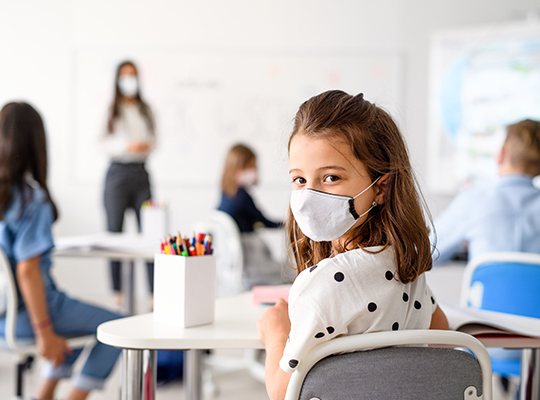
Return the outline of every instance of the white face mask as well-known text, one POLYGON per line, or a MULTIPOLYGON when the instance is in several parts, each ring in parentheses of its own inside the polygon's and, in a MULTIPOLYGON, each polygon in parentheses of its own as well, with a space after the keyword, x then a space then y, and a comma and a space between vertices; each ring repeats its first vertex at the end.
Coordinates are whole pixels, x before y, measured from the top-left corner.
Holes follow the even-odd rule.
POLYGON ((379 177, 359 194, 353 197, 332 194, 311 189, 305 189, 293 190, 291 194, 290 206, 296 222, 303 233, 315 242, 336 240, 350 230, 359 218, 365 215, 377 205, 377 202, 373 201, 371 207, 360 216, 356 211, 354 205, 354 200, 364 193, 376 183, 381 178, 379 177))
POLYGON ((237 175, 237 182, 239 186, 247 187, 252 186, 257 182, 257 170, 254 168, 250 168, 239 171, 237 175))
POLYGON ((123 75, 118 78, 118 87, 120 92, 123 96, 130 97, 136 97, 138 90, 138 81, 136 75, 123 75))

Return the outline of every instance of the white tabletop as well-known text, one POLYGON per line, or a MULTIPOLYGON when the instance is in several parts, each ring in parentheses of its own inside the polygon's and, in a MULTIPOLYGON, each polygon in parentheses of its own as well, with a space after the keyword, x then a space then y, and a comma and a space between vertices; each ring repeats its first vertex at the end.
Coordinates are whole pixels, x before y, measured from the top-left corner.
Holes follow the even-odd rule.
MULTIPOLYGON (((264 348, 263 344, 259 339, 256 325, 265 310, 264 306, 254 305, 251 292, 247 292, 237 296, 216 300, 215 319, 214 323, 190 328, 182 328, 163 324, 155 323, 153 313, 129 317, 104 323, 99 326, 97 332, 97 337, 100 342, 120 348, 133 349, 233 349, 264 348)), ((487 347, 528 348, 540 348, 540 338, 536 337, 488 335, 480 335, 476 337, 487 347)))
POLYGON ((139 234, 101 232, 96 234, 86 235, 61 237, 55 240, 56 244, 53 254, 56 256, 67 257, 83 257, 102 258, 125 259, 144 259, 151 262, 154 258, 154 255, 160 251, 159 246, 159 239, 149 239, 139 234))
POLYGON ((107 322, 98 326, 97 337, 99 341, 109 345, 121 348, 134 349, 244 349, 252 348, 261 349, 265 347, 259 339, 256 324, 266 307, 254 305, 251 299, 251 292, 247 292, 238 296, 216 300, 215 319, 214 323, 190 328, 183 328, 162 324, 154 323, 153 313, 134 316, 107 322))

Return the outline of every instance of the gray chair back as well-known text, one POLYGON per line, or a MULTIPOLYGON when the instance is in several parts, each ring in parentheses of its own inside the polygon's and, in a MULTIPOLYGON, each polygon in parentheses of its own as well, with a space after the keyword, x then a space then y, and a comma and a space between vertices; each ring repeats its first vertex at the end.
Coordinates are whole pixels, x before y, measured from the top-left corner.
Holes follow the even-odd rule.
POLYGON ((480 341, 470 335, 461 332, 438 330, 404 330, 400 331, 377 332, 338 337, 314 347, 302 358, 288 384, 285 400, 353 400, 357 399, 382 400, 398 399, 403 400, 433 399, 442 400, 463 400, 492 400, 492 380, 490 359, 486 349, 480 341), (472 355, 456 348, 465 348, 471 350, 472 355), (425 347, 426 343, 438 347, 425 347))
POLYGON ((330 356, 320 361, 311 368, 304 380, 299 400, 353 400, 388 400, 392 399, 407 400, 429 399, 448 400, 478 399, 482 392, 482 372, 478 361, 470 354, 463 351, 447 348, 413 347, 393 347, 381 349, 364 351, 330 356))

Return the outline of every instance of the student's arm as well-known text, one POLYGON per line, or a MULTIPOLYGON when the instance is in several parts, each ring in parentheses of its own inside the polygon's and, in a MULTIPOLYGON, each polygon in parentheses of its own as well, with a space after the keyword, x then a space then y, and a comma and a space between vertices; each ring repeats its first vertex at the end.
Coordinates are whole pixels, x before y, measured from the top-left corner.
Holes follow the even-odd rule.
POLYGON ((256 223, 260 223, 264 225, 264 227, 269 228, 277 228, 282 226, 283 224, 279 222, 275 222, 267 219, 257 207, 254 202, 250 195, 245 191, 244 208, 245 212, 249 214, 252 220, 256 221, 256 223))
POLYGON ((434 253, 434 263, 439 264, 449 261, 454 256, 465 251, 465 244, 467 241, 470 223, 470 219, 469 212, 474 202, 471 196, 470 192, 461 192, 452 202, 447 208, 434 222, 435 232, 431 232, 430 239, 432 244, 436 245, 436 250, 434 253))
POLYGON ((446 317, 443 311, 437 305, 436 309, 432 315, 430 329, 448 330, 449 329, 449 325, 446 317))
POLYGON ((32 323, 34 328, 34 332, 40 354, 45 358, 52 361, 55 367, 64 361, 64 353, 71 353, 71 350, 63 338, 56 335, 50 322, 45 293, 39 263, 39 257, 35 257, 29 260, 21 261, 17 264, 16 273, 17 282, 32 323))
POLYGON ((285 372, 279 367, 279 363, 284 351, 291 325, 288 314, 287 304, 283 299, 279 299, 274 306, 269 307, 258 322, 258 328, 261 341, 265 344, 266 353, 265 374, 266 388, 270 400, 280 400, 284 399, 291 374, 285 372))

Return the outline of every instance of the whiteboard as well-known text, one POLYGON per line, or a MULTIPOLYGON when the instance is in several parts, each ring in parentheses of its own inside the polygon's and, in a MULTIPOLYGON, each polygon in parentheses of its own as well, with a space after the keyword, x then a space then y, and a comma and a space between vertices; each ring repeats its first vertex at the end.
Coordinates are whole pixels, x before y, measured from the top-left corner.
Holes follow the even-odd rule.
POLYGON ((497 175, 496 156, 506 136, 505 126, 527 118, 540 120, 540 25, 536 22, 500 25, 448 31, 437 33, 433 38, 431 48, 429 111, 428 118, 428 183, 431 190, 436 193, 453 194, 460 188, 479 181, 493 181, 497 175))
POLYGON ((391 112, 402 110, 403 62, 399 53, 339 52, 234 51, 190 51, 181 49, 149 48, 128 49, 88 47, 79 49, 74 53, 74 128, 70 174, 75 182, 93 184, 103 182, 108 161, 99 145, 99 136, 104 135, 108 109, 112 100, 114 89, 114 76, 117 65, 125 59, 133 60, 138 66, 143 97, 151 107, 156 117, 157 135, 157 148, 149 157, 152 182, 161 185, 184 185, 197 186, 218 185, 226 152, 234 143, 243 142, 252 147, 258 156, 260 181, 271 185, 288 182, 286 147, 294 116, 300 104, 312 96, 329 89, 340 89, 352 94, 363 93, 367 99, 384 107, 391 112))

